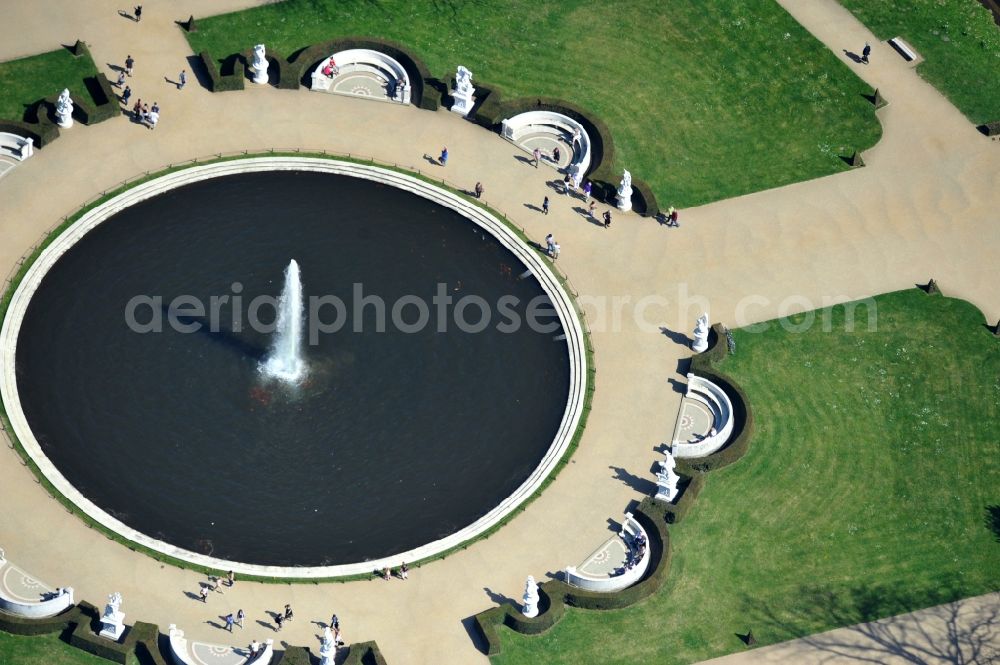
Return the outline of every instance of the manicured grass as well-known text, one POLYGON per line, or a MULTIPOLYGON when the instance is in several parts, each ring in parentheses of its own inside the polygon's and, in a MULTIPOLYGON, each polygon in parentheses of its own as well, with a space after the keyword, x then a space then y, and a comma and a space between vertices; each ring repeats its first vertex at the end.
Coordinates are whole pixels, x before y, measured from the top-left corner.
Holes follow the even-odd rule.
MULTIPOLYGON (((0 665, 108 665, 109 661, 85 652, 61 641, 57 635, 29 636, 12 635, 0 630, 0 665)), ((133 664, 137 662, 133 655, 129 660, 133 664)))
POLYGON ((0 118, 9 120, 22 121, 28 106, 44 97, 57 96, 63 89, 68 88, 72 99, 92 101, 83 83, 85 77, 95 76, 98 72, 91 57, 85 54, 75 58, 65 47, 57 50, 25 58, 0 63, 0 118))
POLYGON ((875 144, 882 130, 863 94, 872 91, 772 0, 635 0, 626 7, 593 0, 568 3, 551 0, 504 0, 476 3, 393 0, 375 3, 358 0, 291 0, 250 10, 197 21, 197 31, 187 36, 196 53, 206 49, 219 59, 263 41, 270 52, 286 56, 308 45, 347 35, 365 35, 393 39, 411 48, 440 79, 452 76, 458 63, 472 69, 475 79, 501 89, 506 98, 541 95, 564 98, 592 111, 610 126, 618 151, 618 165, 650 183, 663 209, 670 205, 686 207, 846 170, 840 156, 875 144))
MULTIPOLYGON (((877 297, 877 331, 868 331, 866 309, 858 308, 855 332, 845 332, 844 306, 830 310, 831 332, 823 332, 822 317, 806 332, 791 333, 772 323, 765 332, 734 331, 737 353, 719 366, 742 384, 755 411, 757 430, 748 455, 733 466, 711 473, 694 507, 682 523, 670 527, 674 556, 668 581, 660 592, 634 608, 610 612, 571 610, 549 634, 529 638, 503 629, 503 653, 494 659, 498 665, 613 663, 685 664, 746 648, 735 635, 751 629, 761 645, 1000 589, 1000 532, 995 515, 1000 512, 1000 342, 985 329, 982 314, 966 302, 927 295, 915 289, 877 297)), ((791 319, 798 325, 808 314, 791 319)), ((868 656, 880 660, 878 649, 868 656)))
POLYGON ((1000 28, 994 23, 991 13, 976 0, 908 0, 902 3, 895 0, 839 0, 881 39, 885 40, 899 36, 912 45, 925 59, 918 67, 919 73, 944 94, 974 123, 979 124, 1000 120, 1000 28))

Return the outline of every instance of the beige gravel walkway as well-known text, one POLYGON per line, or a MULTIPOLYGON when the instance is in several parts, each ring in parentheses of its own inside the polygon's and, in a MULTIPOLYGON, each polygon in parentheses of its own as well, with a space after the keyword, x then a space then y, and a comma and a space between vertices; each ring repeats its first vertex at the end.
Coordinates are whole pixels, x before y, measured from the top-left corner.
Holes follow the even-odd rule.
MULTIPOLYGON (((130 123, 124 118, 85 128, 79 124, 0 181, 0 265, 3 272, 39 239, 42 232, 98 192, 146 170, 213 152, 295 146, 367 154, 378 160, 433 172, 470 188, 479 179, 486 185, 486 199, 538 239, 553 231, 564 249, 559 263, 592 306, 598 394, 585 436, 573 461, 536 503, 493 537, 411 574, 409 582, 276 586, 241 583, 204 607, 186 596, 197 588, 198 576, 161 565, 97 535, 60 507, 22 466, 13 450, 0 448, 0 543, 10 559, 54 585, 73 584, 81 598, 100 600, 113 589, 123 593, 129 620, 176 623, 193 639, 224 641, 207 622, 241 606, 249 616, 243 642, 272 635, 256 621, 289 601, 298 617, 279 636, 293 644, 317 645, 318 628, 307 621, 325 619, 335 609, 349 640, 377 640, 392 665, 485 662, 470 639, 462 620, 492 604, 488 592, 519 596, 527 574, 538 577, 580 561, 607 537, 607 521, 651 487, 653 448, 670 438, 679 397, 668 382, 689 352, 659 329, 688 332, 704 307, 713 319, 733 326, 828 304, 829 298, 856 298, 907 287, 935 276, 948 293, 978 304, 992 322, 1000 316, 993 266, 1000 246, 1000 146, 978 134, 963 117, 891 52, 877 44, 870 67, 851 66, 878 88, 892 104, 879 113, 886 130, 883 140, 865 156, 868 168, 681 212, 682 228, 670 230, 634 216, 618 214, 610 231, 589 223, 557 195, 548 218, 528 209, 548 192, 545 169, 536 170, 515 159, 517 151, 498 137, 444 111, 438 113, 303 91, 279 91, 270 87, 211 95, 193 81, 182 92, 163 81, 174 77, 192 53, 173 21, 197 12, 195 2, 149 3, 139 26, 118 17, 120 6, 104 0, 70 4, 53 0, 32 4, 31 12, 8 3, 2 14, 21 27, 10 43, 0 45, 0 58, 50 49, 80 37, 90 43, 97 63, 121 63, 128 52, 138 61, 131 85, 137 97, 161 103, 161 121, 155 132, 130 123), (443 144, 452 152, 447 168, 430 167, 422 154, 436 154, 443 144), (651 480, 635 489, 617 478, 617 469, 651 480)), ((831 0, 785 0, 782 4, 839 54, 841 48, 857 48, 869 34, 831 0)), ((254 3, 211 3, 225 9, 254 3)))

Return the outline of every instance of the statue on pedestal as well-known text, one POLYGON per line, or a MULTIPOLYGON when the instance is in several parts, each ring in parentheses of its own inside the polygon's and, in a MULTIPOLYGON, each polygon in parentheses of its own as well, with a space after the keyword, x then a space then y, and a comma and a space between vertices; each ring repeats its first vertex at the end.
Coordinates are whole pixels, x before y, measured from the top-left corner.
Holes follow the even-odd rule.
POLYGON ((678 491, 678 487, 679 477, 675 470, 676 466, 676 462, 670 450, 665 453, 665 459, 659 462, 660 470, 656 475, 657 479, 657 492, 654 498, 666 501, 671 502, 676 498, 678 491))
POLYGON ((320 665, 334 665, 336 653, 336 640, 329 626, 326 626, 323 635, 321 642, 320 653, 320 665))
POLYGON ((625 170, 619 186, 617 189, 617 206, 620 210, 625 211, 631 210, 632 206, 632 178, 630 172, 625 170))
POLYGON ((475 89, 472 85, 472 72, 465 67, 460 65, 457 70, 455 86, 452 91, 452 95, 454 102, 450 110, 465 116, 471 111, 474 104, 474 97, 475 89))
POLYGON ((55 104, 57 120, 57 124, 61 127, 68 128, 73 125, 72 115, 74 108, 73 102, 68 89, 64 89, 60 94, 55 104))
POLYGON ((467 93, 471 91, 472 87, 471 81, 472 79, 472 72, 465 67, 460 65, 457 70, 456 79, 456 92, 463 93, 467 93))
POLYGON ((708 346, 708 338, 709 332, 708 317, 707 313, 703 313, 703 315, 697 320, 696 325, 693 331, 694 339, 691 349, 698 353, 705 351, 708 346))
POLYGON ((529 575, 526 581, 525 591, 522 597, 523 603, 522 613, 525 617, 532 618, 538 615, 538 603, 539 599, 538 586, 533 577, 529 575))
POLYGON ((124 620, 125 614, 121 611, 122 599, 121 593, 116 592, 108 596, 108 600, 101 618, 102 629, 99 634, 102 637, 115 641, 119 641, 124 636, 124 620))
POLYGON ((269 79, 267 71, 268 67, 268 62, 266 58, 265 44, 259 44, 254 47, 254 57, 251 66, 254 72, 253 81, 259 84, 266 84, 269 79))

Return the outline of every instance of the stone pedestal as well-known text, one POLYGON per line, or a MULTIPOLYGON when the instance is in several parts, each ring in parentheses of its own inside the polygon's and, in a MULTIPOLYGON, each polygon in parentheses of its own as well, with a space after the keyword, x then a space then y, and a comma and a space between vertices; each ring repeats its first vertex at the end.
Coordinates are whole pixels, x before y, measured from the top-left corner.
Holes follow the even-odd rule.
POLYGON ((659 463, 661 470, 657 474, 657 492, 654 498, 668 502, 673 502, 678 493, 678 487, 679 477, 675 471, 676 463, 671 452, 667 451, 665 459, 659 463))
POLYGON ((532 576, 528 576, 526 583, 525 591, 522 597, 523 605, 522 613, 525 617, 532 618, 537 616, 539 612, 538 605, 539 597, 537 584, 532 576))
POLYGON ((697 321, 695 329, 693 330, 694 340, 692 344, 692 350, 699 354, 708 348, 708 339, 709 333, 708 316, 705 312, 697 321))
POLYGON ((69 94, 68 89, 64 89, 57 99, 55 106, 55 113, 57 121, 57 125, 62 128, 69 128, 73 126, 74 122, 72 116, 74 106, 69 94))
POLYGON ((124 635, 125 628, 124 623, 125 614, 119 610, 110 615, 105 615, 101 617, 102 629, 99 634, 101 637, 109 639, 113 641, 120 641, 124 635))

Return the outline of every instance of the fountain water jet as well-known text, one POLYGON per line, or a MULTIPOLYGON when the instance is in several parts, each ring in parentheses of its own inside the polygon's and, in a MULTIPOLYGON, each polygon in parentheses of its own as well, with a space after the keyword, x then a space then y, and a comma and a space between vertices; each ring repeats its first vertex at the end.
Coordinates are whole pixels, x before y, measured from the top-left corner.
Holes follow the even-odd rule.
POLYGON ((302 356, 303 299, 299 265, 293 258, 284 272, 285 282, 278 302, 277 323, 274 339, 270 350, 261 367, 265 376, 293 384, 298 383, 306 374, 306 365, 302 356))

